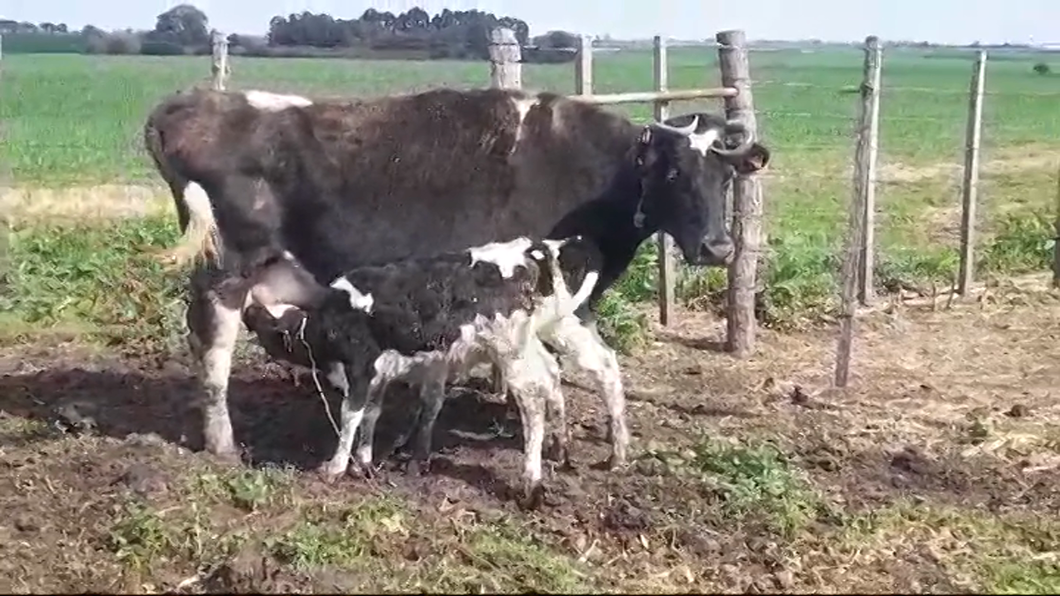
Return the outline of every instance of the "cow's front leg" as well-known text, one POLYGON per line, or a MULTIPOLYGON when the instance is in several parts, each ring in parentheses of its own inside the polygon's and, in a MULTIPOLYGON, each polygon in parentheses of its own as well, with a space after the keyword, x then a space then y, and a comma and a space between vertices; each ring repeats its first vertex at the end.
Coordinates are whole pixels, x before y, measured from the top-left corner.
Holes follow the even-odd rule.
POLYGON ((199 267, 192 273, 189 302, 186 318, 188 329, 187 337, 203 393, 200 404, 203 417, 203 431, 206 450, 225 459, 238 460, 240 456, 235 444, 227 399, 232 360, 241 322, 242 296, 233 292, 225 293, 221 291, 219 281, 221 277, 218 271, 199 267))

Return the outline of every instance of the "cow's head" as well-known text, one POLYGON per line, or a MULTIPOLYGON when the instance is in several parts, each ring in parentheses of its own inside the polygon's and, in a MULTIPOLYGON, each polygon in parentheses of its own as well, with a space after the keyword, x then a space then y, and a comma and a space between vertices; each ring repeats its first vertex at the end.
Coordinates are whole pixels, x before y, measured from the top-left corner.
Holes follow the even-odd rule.
POLYGON ((725 214, 725 196, 730 183, 736 173, 750 174, 766 166, 770 157, 769 150, 758 143, 742 123, 723 119, 709 114, 691 114, 672 118, 667 124, 655 123, 644 128, 637 143, 636 166, 641 182, 641 202, 637 224, 642 225, 644 218, 673 237, 687 262, 694 265, 722 265, 728 262, 733 251, 733 243, 726 229, 725 214))

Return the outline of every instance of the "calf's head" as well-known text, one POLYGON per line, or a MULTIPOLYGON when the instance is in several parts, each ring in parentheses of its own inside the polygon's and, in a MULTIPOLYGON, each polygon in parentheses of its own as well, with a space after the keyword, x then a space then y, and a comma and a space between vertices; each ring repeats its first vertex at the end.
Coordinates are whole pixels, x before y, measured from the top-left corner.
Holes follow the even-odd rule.
POLYGON ((686 261, 693 265, 721 266, 730 260, 734 245, 726 229, 725 214, 726 192, 735 174, 751 174, 766 166, 770 158, 769 150, 757 142, 743 124, 737 121, 727 121, 711 114, 699 113, 676 117, 664 123, 655 123, 644 128, 637 142, 635 153, 635 165, 641 184, 640 208, 638 213, 674 238, 686 261))

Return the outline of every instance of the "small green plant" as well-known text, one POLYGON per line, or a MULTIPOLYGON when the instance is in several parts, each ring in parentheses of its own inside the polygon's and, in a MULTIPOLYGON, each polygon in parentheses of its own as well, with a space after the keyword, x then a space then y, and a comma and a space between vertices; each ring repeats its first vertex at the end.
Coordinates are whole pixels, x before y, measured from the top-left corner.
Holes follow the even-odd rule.
POLYGON ((644 343, 647 326, 646 316, 627 301, 621 293, 613 290, 605 293, 598 304, 597 309, 597 322, 599 333, 609 346, 621 353, 629 353, 644 343))
POLYGON ((1033 71, 1037 74, 1042 76, 1047 75, 1051 73, 1051 67, 1047 63, 1041 62, 1037 62, 1033 67, 1033 71))
POLYGON ((238 508, 248 512, 258 511, 273 502, 280 490, 289 484, 290 479, 283 470, 270 468, 264 469, 245 469, 222 475, 212 472, 201 474, 195 480, 201 492, 213 498, 226 500, 238 508))
POLYGON ((320 507, 308 509, 297 525, 279 537, 268 540, 269 549, 279 559, 302 569, 331 565, 348 567, 356 564, 372 554, 372 545, 376 538, 383 535, 408 535, 409 513, 398 503, 385 498, 364 500, 355 505, 336 510, 320 507))
POLYGON ((983 271, 988 272, 1015 274, 1050 270, 1055 239, 1055 229, 1050 217, 1044 212, 1008 214, 998 222, 997 232, 985 247, 978 267, 983 271))
POLYGON ((748 445, 718 441, 707 438, 695 446, 691 466, 709 483, 716 487, 723 499, 727 509, 738 514, 762 513, 775 530, 788 534, 798 530, 814 517, 820 505, 818 496, 779 450, 770 444, 748 445))
POLYGON ((107 542, 110 549, 121 560, 136 570, 144 570, 149 568, 153 561, 173 545, 174 538, 165 522, 156 511, 139 503, 131 503, 126 505, 123 516, 114 524, 109 533, 107 542))

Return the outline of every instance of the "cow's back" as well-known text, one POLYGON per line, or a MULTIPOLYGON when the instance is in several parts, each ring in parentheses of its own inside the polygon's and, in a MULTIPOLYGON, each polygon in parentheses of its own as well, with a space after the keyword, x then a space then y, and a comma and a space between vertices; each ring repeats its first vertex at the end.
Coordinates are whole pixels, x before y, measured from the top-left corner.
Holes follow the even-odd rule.
POLYGON ((286 244, 318 277, 330 279, 349 266, 462 249, 507 237, 545 235, 566 212, 601 193, 629 149, 632 123, 598 108, 548 94, 532 95, 517 91, 441 89, 418 94, 344 103, 323 103, 275 114, 270 125, 255 133, 261 143, 272 143, 271 161, 263 163, 263 170, 285 173, 269 182, 284 201, 286 244), (291 173, 293 163, 300 171, 291 173))

